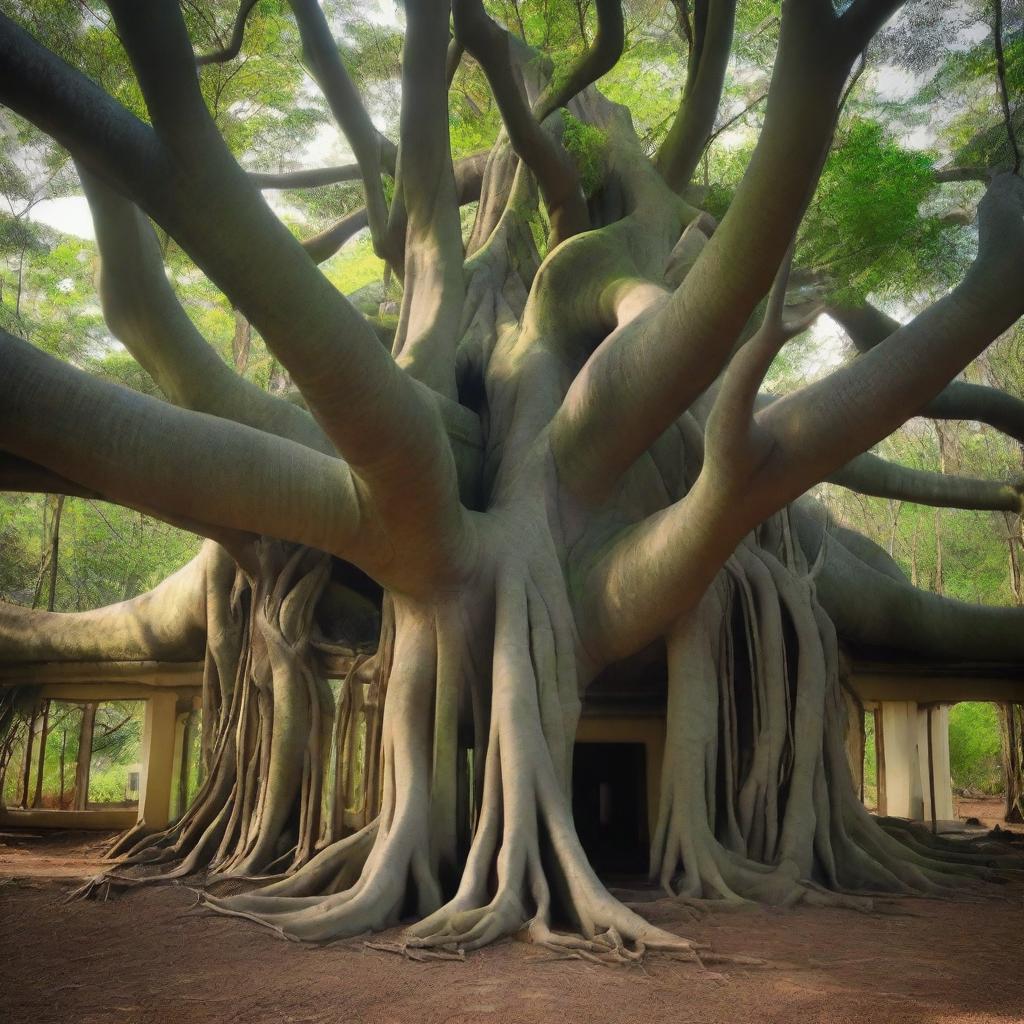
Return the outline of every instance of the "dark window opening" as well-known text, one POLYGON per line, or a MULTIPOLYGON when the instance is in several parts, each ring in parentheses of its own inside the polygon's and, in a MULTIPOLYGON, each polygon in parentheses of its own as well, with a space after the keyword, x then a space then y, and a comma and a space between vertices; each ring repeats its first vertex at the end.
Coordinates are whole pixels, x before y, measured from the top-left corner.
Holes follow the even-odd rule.
POLYGON ((646 872, 649 857, 645 745, 641 743, 577 743, 574 748, 573 767, 573 812, 578 835, 594 869, 601 874, 633 874, 646 872))

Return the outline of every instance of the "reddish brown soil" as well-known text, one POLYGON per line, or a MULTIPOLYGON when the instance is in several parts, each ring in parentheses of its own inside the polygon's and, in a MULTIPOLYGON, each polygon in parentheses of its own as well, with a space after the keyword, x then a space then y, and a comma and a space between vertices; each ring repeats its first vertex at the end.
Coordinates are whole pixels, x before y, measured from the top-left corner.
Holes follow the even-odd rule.
MULTIPOLYGON (((361 1024, 525 1024, 535 1022, 604 1024, 729 1022, 906 1022, 1000 1024, 1024 1021, 1021 973, 1024 968, 1024 885, 1005 886, 998 898, 975 902, 903 901, 891 913, 865 914, 807 908, 714 913, 695 923, 671 900, 645 902, 644 915, 662 926, 710 944, 715 952, 754 955, 770 962, 763 968, 716 966, 707 970, 654 957, 640 967, 606 967, 578 961, 554 960, 545 950, 509 941, 469 956, 464 963, 417 963, 368 948, 358 939, 318 949, 287 943, 244 921, 185 913, 193 900, 184 887, 143 889, 111 901, 62 904, 73 876, 93 873, 101 840, 72 836, 18 840, 0 834, 0 1020, 6 1024, 57 1022, 143 1024, 228 1022, 290 1024, 357 1022, 361 1024)), ((395 941, 395 932, 374 939, 395 941)))
POLYGON ((989 797, 981 799, 970 799, 959 797, 954 797, 955 810, 958 818, 962 820, 974 818, 980 821, 982 825, 990 829, 995 826, 1013 831, 1024 832, 1024 825, 1018 824, 1007 825, 1002 816, 1005 808, 1003 797, 989 797))

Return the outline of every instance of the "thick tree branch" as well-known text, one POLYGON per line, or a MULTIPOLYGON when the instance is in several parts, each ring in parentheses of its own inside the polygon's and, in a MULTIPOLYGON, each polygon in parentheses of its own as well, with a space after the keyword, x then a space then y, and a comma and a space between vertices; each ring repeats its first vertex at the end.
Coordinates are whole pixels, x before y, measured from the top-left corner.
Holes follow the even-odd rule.
POLYGON ((1024 483, 1012 484, 916 469, 893 463, 871 453, 863 453, 829 476, 828 481, 863 494, 912 502, 936 507, 1021 512, 1024 483))
POLYGON ((736 4, 735 0, 708 0, 705 23, 691 54, 686 86, 674 121, 655 158, 655 162, 670 187, 679 193, 688 185, 713 131, 720 104, 726 69, 732 46, 736 4))
POLYGON ((6 663, 52 661, 195 661, 203 658, 206 635, 206 569, 214 547, 208 543, 197 557, 152 590, 128 601, 92 611, 77 613, 42 612, 0 603, 0 659, 6 663))
MULTIPOLYGON (((943 420, 964 420, 980 422, 992 427, 1024 444, 1024 401, 997 388, 956 380, 948 385, 920 411, 920 415, 943 420)), ((900 323, 869 304, 862 307, 829 307, 828 314, 841 325, 861 353, 867 352, 890 336, 901 327, 900 323)))
POLYGON ((99 291, 106 322, 115 335, 150 374, 170 401, 183 407, 243 423, 333 455, 335 449, 316 422, 300 407, 267 393, 234 373, 203 339, 179 303, 167 278, 159 242, 147 218, 128 200, 119 195, 85 169, 78 170, 91 209, 101 260, 99 291))
POLYGON ((513 150, 535 175, 551 222, 552 243, 555 244, 589 227, 589 219, 577 172, 567 153, 541 125, 532 112, 524 96, 511 53, 512 40, 509 34, 489 17, 480 0, 454 0, 453 9, 456 37, 481 66, 491 87, 513 150))
POLYGON ((854 361, 828 377, 766 407, 758 416, 759 425, 774 438, 772 456, 763 466, 752 489, 772 507, 778 507, 891 433, 909 417, 921 411, 967 364, 1024 313, 1024 295, 1019 274, 1024 263, 1024 181, 1010 174, 995 178, 979 208, 979 254, 960 286, 854 361))
POLYGON ((214 525, 209 522, 176 515, 148 504, 145 500, 115 501, 108 496, 28 460, 0 451, 0 491, 53 494, 113 502, 160 520, 179 529, 194 533, 218 543, 235 554, 240 560, 246 557, 244 553, 254 538, 252 533, 214 525))
POLYGON ((321 89, 354 154, 361 171, 366 201, 367 217, 376 254, 391 263, 397 263, 397 256, 388 244, 388 210, 381 177, 381 139, 368 114, 360 96, 343 63, 325 14, 317 0, 288 0, 298 24, 306 67, 321 89))
MULTIPOLYGON (((245 315, 289 373, 329 437, 365 485, 368 501, 396 544, 393 571, 402 575, 405 586, 418 587, 459 572, 467 550, 454 461, 435 403, 395 363, 366 322, 316 268, 303 249, 271 211, 231 156, 204 106, 195 77, 191 45, 173 0, 155 0, 143 10, 126 0, 116 0, 110 4, 166 152, 174 180, 133 175, 128 193, 163 226, 245 315)), ((65 66, 63 72, 72 94, 79 76, 65 66)))
POLYGON ((590 502, 602 501, 621 474, 719 374, 755 308, 766 293, 813 192, 834 127, 839 97, 856 53, 847 54, 840 26, 828 3, 791 3, 784 12, 776 68, 769 91, 764 128, 730 208, 672 297, 654 302, 626 328, 615 332, 599 346, 573 384, 552 426, 552 442, 560 477, 567 490, 590 502))
POLYGON ((125 194, 131 194, 135 183, 141 181, 165 181, 169 173, 165 154, 154 132, 90 80, 72 69, 61 59, 41 45, 7 16, 0 13, 0 101, 30 121, 67 149, 88 168, 125 194))
POLYGON ((87 375, 0 331, 0 363, 5 368, 0 387, 0 448, 130 507, 152 508, 178 519, 301 542, 359 563, 376 547, 380 559, 383 546, 363 517, 356 483, 344 463, 297 444, 230 421, 189 412, 87 375))
POLYGON ((249 171, 248 176, 253 185, 262 191, 312 188, 362 179, 362 172, 358 163, 328 167, 298 170, 289 172, 276 173, 249 171))
POLYGON ((248 18, 259 0, 242 0, 234 21, 228 43, 221 49, 196 57, 196 65, 201 66, 218 63, 224 63, 235 59, 241 50, 248 18))
MULTIPOLYGON (((873 568, 826 534, 824 541, 826 548, 816 580, 817 596, 847 643, 909 651, 926 658, 1019 662, 1024 656, 1024 616, 1021 609, 975 605, 928 593, 873 568)), ((801 524, 802 535, 809 524, 801 524)))
POLYGON ((532 108, 534 116, 540 124, 554 111, 566 105, 583 90, 614 68, 623 51, 625 40, 622 0, 596 0, 597 32, 589 47, 578 57, 564 74, 555 74, 532 108))
POLYGON ((407 28, 403 49, 399 173, 398 181, 405 221, 405 281, 395 348, 399 362, 410 375, 447 399, 456 400, 455 357, 465 293, 464 260, 458 190, 452 162, 449 132, 447 59, 449 47, 449 3, 445 0, 414 0, 407 4, 407 28))

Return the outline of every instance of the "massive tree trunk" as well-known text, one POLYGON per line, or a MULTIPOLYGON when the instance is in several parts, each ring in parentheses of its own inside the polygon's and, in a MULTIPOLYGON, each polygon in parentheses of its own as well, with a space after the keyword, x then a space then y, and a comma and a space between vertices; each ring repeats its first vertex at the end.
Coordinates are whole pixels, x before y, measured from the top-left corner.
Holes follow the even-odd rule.
POLYGON ((786 301, 793 239, 817 180, 851 65, 896 2, 858 0, 838 17, 829 2, 787 2, 764 128, 747 174, 721 224, 679 198, 708 132, 732 27, 732 5, 713 3, 701 70, 657 168, 643 153, 627 114, 592 87, 623 46, 619 5, 599 2, 600 32, 569 73, 551 77, 473 0, 455 0, 455 38, 486 71, 506 127, 471 190, 452 164, 447 133, 448 3, 409 2, 395 202, 382 210, 381 147, 315 4, 292 2, 307 59, 358 159, 374 245, 404 282, 400 319, 390 352, 270 211, 222 143, 196 89, 194 56, 175 2, 109 3, 152 117, 142 124, 11 24, 0 20, 0 53, 23 86, 1 96, 73 151, 92 207, 103 261, 101 292, 107 322, 175 404, 128 394, 1 336, 0 433, 6 485, 96 495, 158 515, 211 538, 199 559, 148 596, 78 617, 3 611, 2 651, 9 659, 205 659, 203 737, 206 778, 192 805, 169 830, 125 837, 110 882, 275 877, 264 889, 207 902, 295 937, 320 942, 415 918, 409 943, 473 947, 525 929, 533 939, 628 956, 624 942, 696 956, 690 942, 652 926, 609 894, 588 862, 572 821, 572 749, 586 690, 605 668, 646 650, 668 665, 667 741, 651 876, 680 897, 862 906, 870 893, 944 892, 988 875, 987 863, 879 824, 858 802, 848 767, 838 639, 965 659, 1021 659, 1021 611, 964 606, 911 588, 882 549, 830 528, 801 494, 826 477, 900 500, 1019 510, 1015 486, 905 471, 863 453, 944 391, 956 373, 1024 311, 1018 273, 1024 246, 1021 179, 995 178, 980 209, 980 256, 962 284, 911 322, 874 336, 855 362, 816 384, 772 402, 757 393, 773 356, 820 311, 786 301), (310 410, 258 391, 217 359, 175 300, 147 215, 161 224, 220 287, 289 373, 310 410), (562 107, 600 132, 603 182, 587 203, 559 136, 562 107), (319 650, 332 646, 350 665, 336 699, 323 677, 319 650), (552 249, 541 262, 530 226, 542 201, 552 249), (458 204, 479 193, 477 221, 464 247, 458 204), (379 624, 367 645, 367 596, 377 601, 379 624))

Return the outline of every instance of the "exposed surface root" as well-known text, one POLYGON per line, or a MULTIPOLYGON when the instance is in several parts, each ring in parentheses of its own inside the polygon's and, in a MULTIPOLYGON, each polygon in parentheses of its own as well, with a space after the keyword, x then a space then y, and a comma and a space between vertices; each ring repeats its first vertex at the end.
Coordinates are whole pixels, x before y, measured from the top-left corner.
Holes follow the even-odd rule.
MULTIPOLYGON (((447 904, 409 930, 409 944, 474 949, 508 935, 523 933, 533 942, 574 952, 628 957, 650 947, 691 954, 693 943, 653 926, 610 895, 591 868, 573 826, 567 792, 567 777, 551 751, 565 748, 552 740, 552 733, 568 724, 545 712, 545 704, 558 698, 553 675, 539 673, 536 667, 558 663, 559 632, 549 607, 537 599, 529 581, 505 578, 498 585, 490 725, 481 809, 476 831, 457 893, 447 904), (562 934, 551 929, 554 889, 560 908, 578 934, 562 934), (531 636, 526 649, 516 638, 531 636)), ((574 714, 567 726, 575 731, 574 714)))

